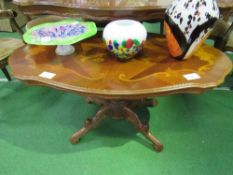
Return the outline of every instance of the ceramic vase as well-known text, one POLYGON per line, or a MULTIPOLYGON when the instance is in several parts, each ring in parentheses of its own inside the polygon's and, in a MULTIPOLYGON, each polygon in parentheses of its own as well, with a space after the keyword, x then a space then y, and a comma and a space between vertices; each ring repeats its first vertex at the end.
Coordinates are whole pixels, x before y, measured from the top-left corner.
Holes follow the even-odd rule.
POLYGON ((217 4, 215 0, 174 0, 170 6, 166 9, 165 14, 165 20, 164 24, 168 46, 169 51, 172 56, 177 59, 182 60, 189 58, 205 40, 209 35, 212 29, 214 24, 219 17, 219 10, 217 4))
POLYGON ((103 38, 107 46, 107 49, 111 52, 116 55, 117 58, 121 61, 126 61, 130 59, 135 56, 138 52, 142 50, 143 47, 147 37, 147 32, 144 26, 139 22, 138 21, 125 19, 126 20, 118 20, 110 22, 104 29, 103 34, 103 38))

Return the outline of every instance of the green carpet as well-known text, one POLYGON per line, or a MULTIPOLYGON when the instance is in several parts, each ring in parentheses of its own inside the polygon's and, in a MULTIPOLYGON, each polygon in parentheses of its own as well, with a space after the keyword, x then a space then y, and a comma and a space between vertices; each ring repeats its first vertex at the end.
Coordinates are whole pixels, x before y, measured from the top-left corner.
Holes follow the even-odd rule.
POLYGON ((5 175, 17 175, 21 174, 25 175, 36 174, 52 175, 63 174, 79 174, 83 175, 102 174, 123 175, 134 174, 138 175, 145 174, 180 174, 178 175, 189 174, 232 174, 233 146, 233 119, 232 115, 233 107, 233 95, 232 91, 210 91, 201 95, 176 95, 158 98, 159 102, 158 106, 150 109, 151 118, 150 122, 151 130, 161 141, 165 146, 163 151, 159 153, 154 152, 147 140, 143 138, 141 134, 137 133, 131 124, 122 120, 112 122, 111 118, 104 122, 97 128, 85 136, 78 145, 71 145, 68 140, 69 136, 75 131, 82 126, 84 119, 93 115, 98 108, 98 106, 86 104, 83 98, 73 94, 69 94, 64 92, 42 87, 29 87, 17 82, 0 84, 0 156, 0 174, 5 175))
MULTIPOLYGON (((228 175, 233 175, 233 168, 232 164, 233 160, 233 91, 209 91, 200 95, 182 94, 163 97, 158 98, 159 103, 158 107, 150 108, 149 112, 143 111, 140 116, 145 118, 151 115, 150 120, 151 133, 152 131, 164 145, 164 150, 158 153, 153 150, 150 144, 141 134, 137 133, 132 125, 126 121, 107 119, 97 128, 86 135, 79 144, 75 145, 70 144, 69 139, 70 135, 81 127, 85 118, 93 116, 99 106, 86 104, 84 98, 76 95, 44 87, 27 86, 17 81, 13 82, 0 82, 0 175, 70 175, 74 174, 81 175, 156 175, 217 175, 221 174, 228 175)), ((225 85, 233 84, 232 77, 228 76, 225 85)))

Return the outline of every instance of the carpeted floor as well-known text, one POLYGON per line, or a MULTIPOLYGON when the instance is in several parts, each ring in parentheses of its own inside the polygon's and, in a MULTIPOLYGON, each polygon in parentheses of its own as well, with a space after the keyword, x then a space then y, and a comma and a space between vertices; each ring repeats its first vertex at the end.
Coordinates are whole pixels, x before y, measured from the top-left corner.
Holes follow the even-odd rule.
MULTIPOLYGON (((141 111, 140 116, 145 117, 151 115, 150 120, 151 131, 155 134, 164 145, 164 150, 158 154, 152 149, 150 144, 141 134, 137 133, 131 124, 125 121, 120 120, 114 122, 110 119, 105 120, 100 126, 86 135, 78 145, 71 145, 68 139, 71 134, 81 127, 85 118, 92 116, 99 106, 86 104, 82 97, 45 87, 41 87, 27 86, 18 81, 12 82, 0 82, 0 175, 70 175, 74 174, 83 175, 109 175, 152 175, 156 174, 165 175, 218 175, 220 174, 229 175, 233 174, 233 135, 233 91, 217 90, 212 90, 200 95, 181 94, 163 97, 158 97, 159 105, 147 111, 141 111)), ((221 86, 228 86, 233 84, 232 77, 228 76, 226 83, 221 86)), ((7 36, 3 32, 0 36, 7 36)))

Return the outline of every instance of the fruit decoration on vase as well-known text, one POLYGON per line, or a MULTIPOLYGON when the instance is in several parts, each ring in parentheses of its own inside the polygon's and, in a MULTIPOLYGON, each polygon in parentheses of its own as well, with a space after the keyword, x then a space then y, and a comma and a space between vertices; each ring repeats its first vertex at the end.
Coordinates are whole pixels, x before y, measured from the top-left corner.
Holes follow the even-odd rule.
POLYGON ((103 39, 107 46, 107 49, 111 52, 121 61, 126 61, 132 58, 138 53, 142 50, 147 37, 147 32, 143 24, 134 20, 125 19, 121 20, 118 20, 110 22, 104 29, 103 34, 103 39))
POLYGON ((165 19, 164 24, 168 46, 169 51, 172 56, 177 59, 182 60, 188 59, 208 37, 212 30, 214 24, 219 17, 219 10, 217 5, 216 0, 174 0, 170 6, 166 9, 165 14, 165 19))
POLYGON ((72 45, 73 44, 80 41, 92 36, 96 34, 97 32, 97 28, 94 22, 78 21, 80 20, 72 19, 67 19, 56 22, 46 23, 45 23, 38 25, 35 26, 29 29, 23 36, 24 41, 29 44, 38 45, 57 45, 56 52, 57 54, 62 56, 69 55, 73 53, 74 53, 75 49, 72 45))

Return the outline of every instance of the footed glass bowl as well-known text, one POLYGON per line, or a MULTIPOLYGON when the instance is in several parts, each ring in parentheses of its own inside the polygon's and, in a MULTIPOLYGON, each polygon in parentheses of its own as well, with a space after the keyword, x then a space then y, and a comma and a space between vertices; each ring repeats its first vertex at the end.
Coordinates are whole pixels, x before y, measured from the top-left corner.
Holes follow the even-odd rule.
POLYGON ((57 45, 56 52, 57 54, 62 56, 69 55, 75 52, 75 48, 71 45, 82 40, 92 36, 96 34, 97 30, 96 26, 94 22, 89 22, 81 21, 73 19, 66 19, 56 22, 46 23, 35 26, 29 29, 23 36, 24 41, 29 44, 40 45, 57 45))

